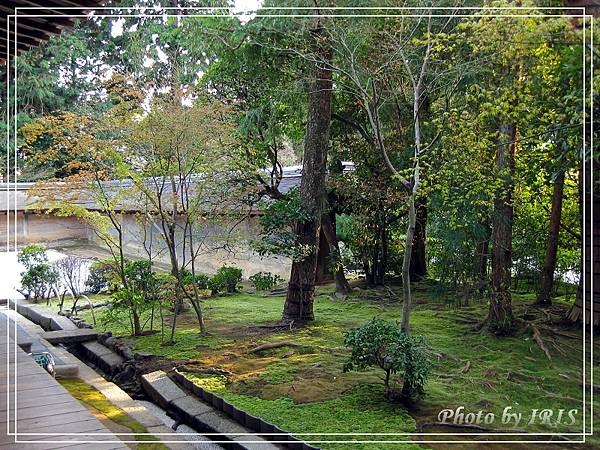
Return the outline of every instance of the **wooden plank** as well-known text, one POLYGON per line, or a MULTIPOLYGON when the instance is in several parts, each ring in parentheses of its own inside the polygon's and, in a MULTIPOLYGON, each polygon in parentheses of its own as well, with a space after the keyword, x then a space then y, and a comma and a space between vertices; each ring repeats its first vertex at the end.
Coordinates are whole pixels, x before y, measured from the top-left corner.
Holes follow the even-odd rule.
POLYGON ((14 341, 6 336, 8 324, 3 320, 0 313, 0 335, 5 351, 0 352, 0 421, 8 422, 10 432, 15 432, 15 405, 16 409, 16 424, 17 436, 0 433, 0 450, 16 448, 39 449, 69 448, 74 449, 84 448, 103 449, 121 449, 126 448, 117 437, 92 415, 84 405, 75 399, 53 378, 28 355, 15 345, 14 341), (49 435, 44 433, 83 433, 80 435, 49 435), (112 441, 108 443, 83 444, 82 441, 112 441), (100 436, 90 436, 89 433, 104 433, 100 436), (27 435, 27 433, 42 433, 38 435, 27 435), (15 368, 19 376, 14 377, 15 368), (17 398, 15 403, 15 388, 17 398))
MULTIPOLYGON (((9 437, 13 439, 5 444, 0 445, 0 450, 14 450, 17 446, 22 449, 35 450, 64 449, 62 448, 75 449, 111 450, 118 449, 126 449, 125 444, 113 443, 107 443, 83 444, 74 439, 66 439, 62 438, 58 439, 56 437, 48 442, 43 442, 45 441, 35 443, 29 442, 25 442, 20 438, 18 443, 15 443, 14 435, 9 437), (74 441, 73 443, 65 442, 56 442, 59 441, 74 441)), ((79 441, 90 440, 88 439, 79 438, 79 441)), ((36 441, 40 439, 28 439, 28 441, 36 441)))
MULTIPOLYGON (((17 399, 17 419, 18 423, 24 422, 28 423, 29 419, 42 419, 51 421, 53 416, 58 416, 72 413, 79 414, 83 411, 88 411, 82 404, 74 405, 73 403, 51 404, 40 406, 21 407, 17 399)), ((0 420, 6 421, 7 410, 0 413, 0 420)), ((11 413, 11 419, 14 419, 14 410, 9 412, 11 413)))
POLYGON ((25 430, 37 433, 73 433, 97 430, 97 432, 105 431, 101 423, 91 415, 85 415, 78 411, 68 412, 68 410, 63 408, 62 411, 41 417, 37 416, 29 418, 21 418, 19 413, 17 420, 17 430, 25 430))
MULTIPOLYGON (((36 398, 24 397, 17 391, 17 404, 19 408, 41 407, 51 405, 55 407, 72 402, 73 398, 68 394, 58 393, 60 394, 51 394, 46 395, 42 398, 36 398)), ((0 407, 0 413, 7 410, 8 404, 2 404, 0 407)), ((13 410, 14 399, 11 396, 11 402, 10 409, 13 410)))

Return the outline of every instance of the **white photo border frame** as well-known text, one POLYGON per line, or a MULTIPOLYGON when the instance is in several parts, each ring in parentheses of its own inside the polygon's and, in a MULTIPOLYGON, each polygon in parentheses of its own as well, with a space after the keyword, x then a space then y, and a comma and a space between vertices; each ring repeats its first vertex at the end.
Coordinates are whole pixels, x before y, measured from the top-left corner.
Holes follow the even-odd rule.
MULTIPOLYGON (((567 17, 583 19, 583 127, 583 154, 586 155, 586 112, 590 114, 590 173, 593 174, 593 140, 594 136, 593 107, 593 55, 590 55, 589 74, 589 99, 586 89, 586 45, 593 49, 594 41, 594 20, 592 15, 584 13, 586 7, 395 7, 321 7, 321 11, 421 11, 425 10, 530 11, 580 11, 580 14, 451 14, 452 17, 567 17), (590 43, 586 41, 587 19, 590 20, 590 43)), ((295 436, 488 436, 581 436, 582 440, 560 441, 565 444, 585 443, 587 436, 593 435, 593 381, 589 385, 589 406, 586 402, 586 318, 586 291, 584 287, 583 294, 583 354, 582 391, 583 433, 435 433, 294 433, 295 436), (586 432, 586 414, 588 406, 590 410, 590 430, 586 432)), ((17 364, 14 364, 14 431, 10 431, 10 350, 7 354, 7 435, 15 435, 15 443, 63 443, 67 444, 88 443, 140 443, 136 440, 62 440, 18 440, 18 436, 139 436, 143 435, 158 436, 221 436, 226 435, 279 436, 283 433, 47 433, 19 433, 17 429, 17 364)), ((33 10, 85 10, 89 11, 110 10, 124 10, 133 11, 151 8, 139 7, 99 7, 17 7, 14 14, 7 15, 7 48, 6 63, 7 83, 10 78, 10 51, 12 42, 14 62, 18 57, 18 46, 17 22, 19 17, 106 18, 137 17, 141 15, 155 18, 180 16, 180 14, 83 14, 30 14, 33 10), (14 21, 14 42, 12 40, 10 30, 11 20, 14 21)), ((11 106, 10 99, 10 89, 7 89, 7 180, 6 184, 7 206, 7 253, 11 250, 10 227, 10 136, 12 131, 15 141, 14 151, 15 163, 13 179, 14 189, 14 251, 17 252, 17 140, 17 96, 18 74, 15 62, 13 79, 15 97, 11 106)), ((307 443, 403 444, 416 443, 447 443, 451 444, 472 443, 557 443, 557 440, 405 440, 398 441, 350 440, 306 440, 307 443)), ((161 7, 161 11, 222 11, 222 14, 188 14, 184 17, 237 17, 252 13, 257 17, 285 17, 310 18, 318 14, 265 14, 248 11, 232 13, 230 7, 161 7)), ((591 223, 590 245, 586 246, 585 219, 584 221, 583 239, 584 265, 586 248, 591 250, 590 311, 590 379, 593 380, 593 249, 593 219, 591 223)), ((347 14, 324 13, 317 16, 328 17, 420 17, 422 14, 347 14)), ((301 10, 314 11, 314 7, 263 7, 258 11, 270 11, 301 10)), ((186 441, 155 440, 146 443, 181 443, 186 441)), ((590 214, 593 218, 593 183, 591 183, 590 214)), ((583 216, 586 217, 588 202, 583 201, 583 216)), ((14 363, 17 357, 17 344, 14 340, 14 363)), ((290 443, 286 440, 272 440, 271 443, 290 443)), ((17 314, 14 321, 14 336, 17 331, 17 314)), ((211 440, 212 443, 228 443, 232 441, 211 440)), ((447 17, 451 15, 432 14, 433 17, 447 17)), ((259 443, 259 441, 242 441, 238 443, 259 443)), ((584 171, 584 186, 592 180, 586 180, 584 171)), ((582 274, 585 288, 585 266, 582 274)), ((7 338, 9 337, 9 326, 7 326, 7 338)), ((7 325, 11 322, 7 314, 7 325)))

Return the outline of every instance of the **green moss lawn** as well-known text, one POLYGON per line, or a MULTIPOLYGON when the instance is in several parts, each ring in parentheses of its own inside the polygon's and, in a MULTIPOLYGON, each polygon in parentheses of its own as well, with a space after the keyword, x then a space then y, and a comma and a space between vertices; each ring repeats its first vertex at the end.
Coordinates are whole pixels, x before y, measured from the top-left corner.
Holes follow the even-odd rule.
MULTIPOLYGON (((485 317, 487 305, 483 300, 474 300, 457 308, 455 296, 437 294, 434 286, 423 283, 415 286, 415 304, 411 318, 412 333, 425 336, 434 362, 433 372, 426 386, 427 395, 421 402, 409 408, 385 400, 379 370, 344 373, 341 368, 349 355, 343 344, 343 332, 376 317, 399 321, 402 307, 398 288, 358 289, 344 301, 332 299, 332 287, 319 287, 315 304, 315 321, 307 327, 291 331, 269 328, 280 319, 284 297, 250 293, 243 293, 207 299, 204 304, 208 335, 199 335, 192 310, 179 317, 175 346, 162 346, 160 333, 131 338, 126 322, 106 321, 106 308, 96 310, 98 328, 133 340, 136 350, 150 352, 163 359, 162 363, 184 371, 204 387, 217 391, 232 403, 293 433, 397 433, 418 431, 423 424, 435 422, 441 410, 463 406, 466 412, 493 412, 497 419, 488 428, 542 433, 577 432, 582 429, 582 350, 581 329, 560 324, 559 320, 569 306, 564 298, 557 298, 551 308, 542 311, 531 306, 535 294, 525 293, 513 295, 515 312, 521 327, 514 336, 500 338, 473 328, 485 317), (576 409, 575 423, 571 425, 528 423, 533 409, 554 409, 554 411, 576 409), (506 406, 523 415, 521 425, 503 424, 500 419, 506 406), (550 354, 550 360, 532 338, 533 330, 524 320, 534 321, 550 354), (293 345, 260 352, 248 352, 257 345, 289 340, 293 345), (207 368, 219 369, 223 375, 205 374, 207 368)), ((462 429, 425 427, 424 432, 466 432, 462 429)), ((340 436, 322 435, 314 441, 348 439, 340 436)), ((347 448, 347 444, 318 443, 324 448, 347 448)), ((365 444, 365 449, 390 448, 390 444, 365 444)), ((597 345, 593 364, 598 369, 600 350, 597 345)), ((425 447, 444 448, 441 444, 420 444, 425 447)), ((600 405, 596 403, 595 420, 599 420, 600 405)), ((597 369, 594 374, 594 385, 600 384, 597 369)), ((81 314, 91 323, 91 313, 87 311, 81 314)), ((355 439, 408 439, 385 437, 355 439)))

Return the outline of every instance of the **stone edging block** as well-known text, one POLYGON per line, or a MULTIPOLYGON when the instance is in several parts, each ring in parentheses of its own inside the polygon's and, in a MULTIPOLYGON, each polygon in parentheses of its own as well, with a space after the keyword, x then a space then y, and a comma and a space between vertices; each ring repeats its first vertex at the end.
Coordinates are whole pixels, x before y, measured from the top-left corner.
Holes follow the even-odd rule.
POLYGON ((186 397, 186 393, 182 390, 167 376, 165 372, 160 370, 148 374, 142 375, 142 385, 147 394, 160 406, 167 411, 169 403, 180 398, 186 397))
MULTIPOLYGON (((279 444, 295 450, 318 450, 318 447, 308 444, 286 432, 274 425, 237 408, 219 396, 212 392, 206 390, 194 383, 177 370, 173 371, 173 377, 179 384, 209 405, 216 409, 221 413, 247 429, 259 433, 282 433, 279 435, 266 435, 261 438, 266 439, 280 441, 289 441, 289 443, 283 444, 279 444)), ((197 419, 203 419, 204 432, 219 432, 217 431, 210 431, 205 427, 210 424, 209 416, 200 414, 194 417, 197 419)), ((257 446, 265 444, 243 444, 244 448, 260 448, 257 446)), ((244 440, 244 436, 234 436, 233 440, 244 440)))
POLYGON ((117 372, 118 368, 125 360, 124 358, 105 346, 96 341, 92 341, 88 342, 84 342, 80 344, 85 354, 86 358, 103 371, 109 375, 113 375, 117 372))

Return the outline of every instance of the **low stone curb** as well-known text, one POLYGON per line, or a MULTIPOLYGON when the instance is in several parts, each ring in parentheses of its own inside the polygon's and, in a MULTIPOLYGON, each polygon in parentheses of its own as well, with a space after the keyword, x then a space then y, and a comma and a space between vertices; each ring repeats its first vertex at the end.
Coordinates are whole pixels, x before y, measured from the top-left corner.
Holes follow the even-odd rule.
MULTIPOLYGON (((33 304, 27 302, 16 300, 10 300, 11 309, 15 309, 20 314, 41 327, 48 331, 40 336, 52 344, 59 342, 67 342, 70 338, 73 344, 77 344, 83 352, 85 357, 101 370, 112 376, 117 372, 118 368, 126 359, 105 346, 96 341, 97 333, 93 330, 79 328, 67 317, 59 315, 33 304)), ((60 368, 62 376, 73 376, 74 368, 60 368)))
POLYGON ((183 422, 202 433, 225 433, 217 436, 206 436, 215 439, 223 439, 231 442, 220 445, 228 449, 236 449, 261 450, 283 446, 297 450, 317 449, 301 441, 275 426, 250 415, 226 402, 222 398, 203 390, 206 394, 210 394, 211 402, 207 402, 204 397, 198 396, 199 391, 193 392, 193 383, 180 373, 175 371, 174 378, 192 392, 203 401, 191 396, 170 379, 164 371, 156 371, 142 376, 142 386, 152 400, 183 422), (260 433, 282 433, 278 436, 259 436, 260 433), (285 443, 271 443, 267 440, 282 441, 289 441, 285 443), (240 434, 240 433, 256 432, 256 435, 240 434), (242 442, 248 440, 257 441, 252 443, 242 442))
POLYGON ((85 358, 91 362, 102 371, 111 376, 115 375, 119 367, 125 360, 122 356, 119 355, 109 348, 96 341, 82 342, 80 346, 84 354, 85 358))
POLYGON ((9 302, 11 309, 15 310, 21 315, 25 317, 34 323, 40 326, 45 330, 51 330, 51 313, 33 304, 16 300, 10 300, 9 302))
POLYGON ((74 344, 83 342, 96 341, 98 335, 97 332, 91 329, 80 329, 79 328, 72 330, 65 330, 47 331, 39 336, 54 345, 59 344, 74 344))
POLYGON ((75 330, 79 328, 68 318, 64 316, 53 314, 50 321, 50 331, 67 330, 75 330))
POLYGON ((280 444, 295 450, 319 450, 319 448, 311 445, 295 437, 289 433, 272 424, 250 414, 236 407, 221 397, 197 385, 176 369, 173 373, 173 378, 185 389, 191 392, 196 396, 215 409, 222 412, 237 423, 252 431, 259 433, 277 433, 277 435, 263 435, 264 439, 279 441, 288 441, 288 443, 280 444))

